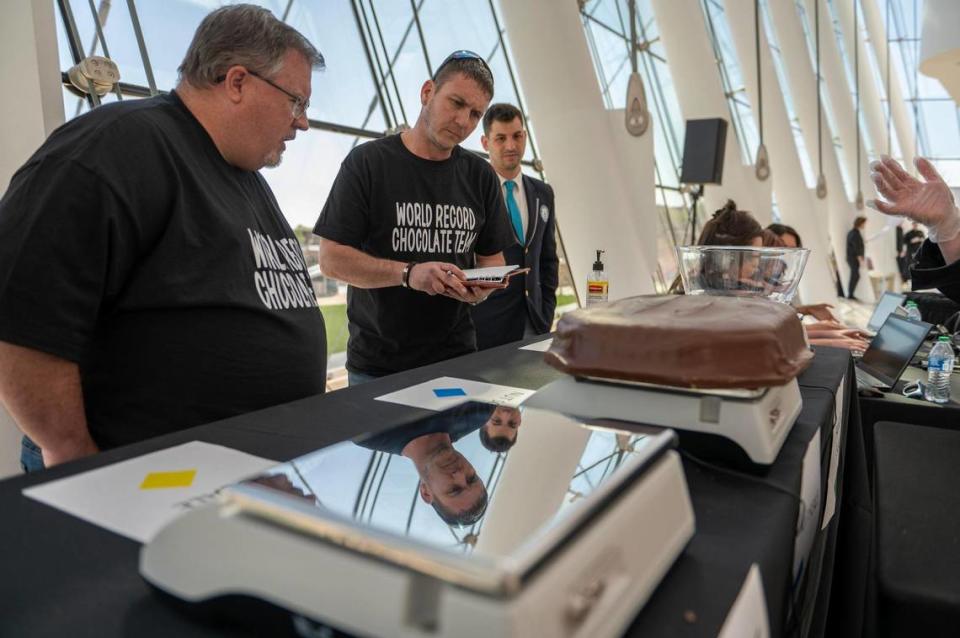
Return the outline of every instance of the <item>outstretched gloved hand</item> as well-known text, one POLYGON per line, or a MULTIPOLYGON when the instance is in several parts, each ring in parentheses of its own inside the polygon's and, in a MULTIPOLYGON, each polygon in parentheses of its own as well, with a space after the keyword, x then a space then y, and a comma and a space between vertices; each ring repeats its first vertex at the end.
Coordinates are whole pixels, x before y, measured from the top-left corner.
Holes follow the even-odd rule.
POLYGON ((924 181, 912 177, 894 159, 885 156, 871 164, 872 178, 879 193, 888 201, 872 200, 867 204, 885 214, 905 216, 928 227, 930 240, 935 243, 947 242, 960 235, 960 214, 948 185, 929 161, 918 157, 915 162, 917 168, 924 181))

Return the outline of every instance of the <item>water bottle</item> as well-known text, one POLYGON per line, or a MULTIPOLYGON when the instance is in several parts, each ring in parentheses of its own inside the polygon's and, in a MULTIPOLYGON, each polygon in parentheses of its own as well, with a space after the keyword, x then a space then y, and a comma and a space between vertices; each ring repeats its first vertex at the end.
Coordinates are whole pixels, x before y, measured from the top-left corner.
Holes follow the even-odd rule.
POLYGON ((950 398, 950 381, 955 359, 954 352, 948 336, 941 336, 928 355, 928 380, 924 394, 925 400, 937 403, 947 403, 950 398))
POLYGON ((914 321, 920 321, 922 320, 920 311, 917 305, 914 301, 908 301, 905 306, 907 313, 907 318, 914 321))

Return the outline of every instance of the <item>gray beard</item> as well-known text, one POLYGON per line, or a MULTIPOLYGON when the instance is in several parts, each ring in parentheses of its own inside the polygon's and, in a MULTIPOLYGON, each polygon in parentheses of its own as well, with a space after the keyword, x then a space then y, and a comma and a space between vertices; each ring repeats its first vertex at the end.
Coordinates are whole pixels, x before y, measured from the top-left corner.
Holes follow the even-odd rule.
POLYGON ((283 152, 281 151, 274 155, 268 156, 264 164, 264 168, 275 168, 279 166, 282 162, 282 158, 283 152))

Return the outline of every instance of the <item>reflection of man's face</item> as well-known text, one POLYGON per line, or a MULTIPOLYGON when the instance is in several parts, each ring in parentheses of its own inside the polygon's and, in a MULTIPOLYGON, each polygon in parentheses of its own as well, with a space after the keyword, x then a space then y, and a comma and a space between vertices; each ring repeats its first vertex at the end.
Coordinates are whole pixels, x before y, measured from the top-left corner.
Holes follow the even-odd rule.
POLYGON ((420 494, 424 501, 431 504, 436 500, 445 510, 456 513, 468 511, 478 503, 486 494, 486 490, 473 467, 464 457, 450 445, 443 445, 432 451, 422 468, 420 488, 420 494))
POLYGON ((488 437, 492 439, 504 438, 512 442, 516 440, 518 429, 521 424, 521 414, 519 409, 510 407, 498 406, 488 421, 483 426, 488 437))

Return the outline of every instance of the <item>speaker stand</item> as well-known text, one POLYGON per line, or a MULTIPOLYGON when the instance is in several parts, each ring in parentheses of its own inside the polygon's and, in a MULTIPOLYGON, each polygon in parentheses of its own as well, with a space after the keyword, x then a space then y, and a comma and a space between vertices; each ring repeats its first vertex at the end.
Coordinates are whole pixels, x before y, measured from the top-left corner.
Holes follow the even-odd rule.
POLYGON ((698 203, 704 192, 704 184, 699 184, 697 189, 690 191, 691 199, 692 200, 691 209, 690 238, 689 245, 694 245, 696 241, 697 225, 697 219, 698 203))

